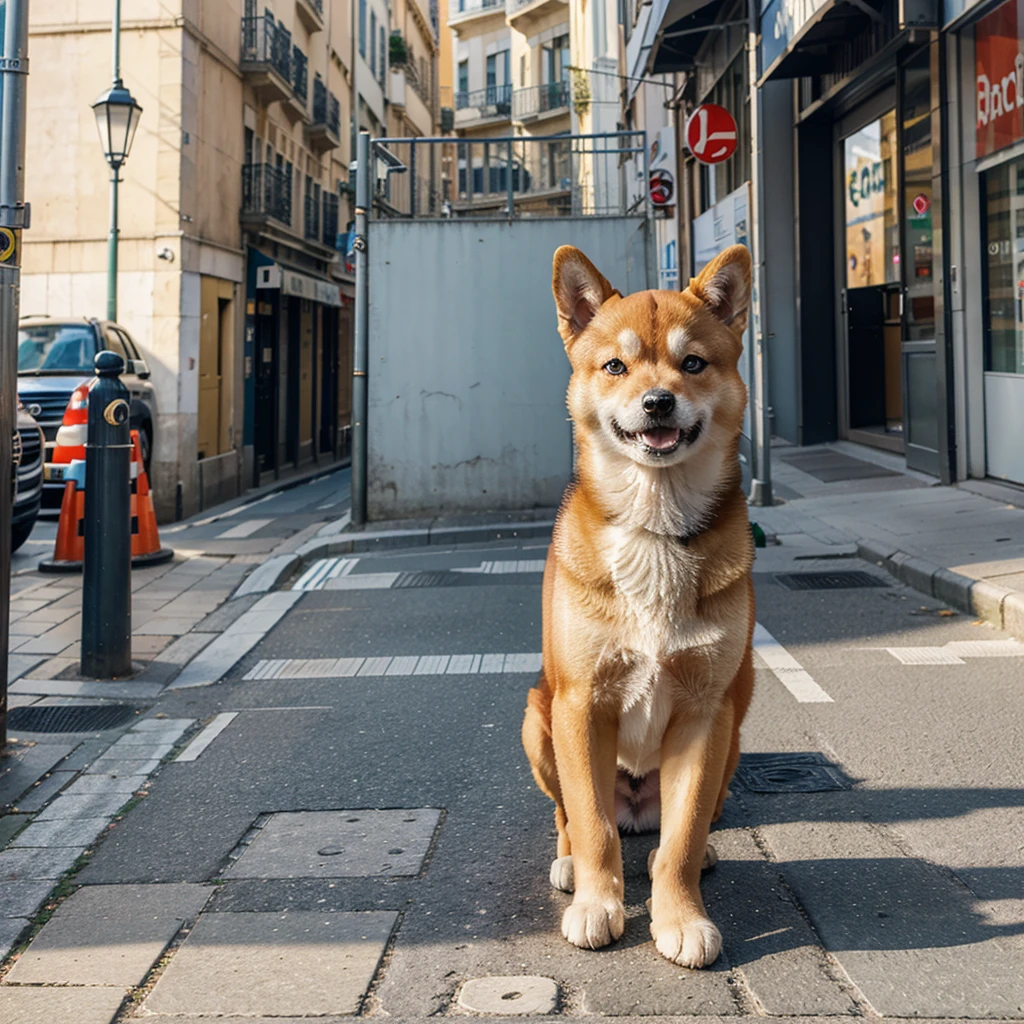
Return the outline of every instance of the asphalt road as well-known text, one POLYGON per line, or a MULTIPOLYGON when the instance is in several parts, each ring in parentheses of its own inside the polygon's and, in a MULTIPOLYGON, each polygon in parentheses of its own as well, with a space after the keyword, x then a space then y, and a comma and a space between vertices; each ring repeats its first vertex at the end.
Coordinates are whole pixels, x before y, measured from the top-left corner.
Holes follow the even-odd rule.
MULTIPOLYGON (((803 702, 763 663, 743 738, 746 753, 816 753, 845 788, 819 792, 758 792, 737 783, 713 838, 722 861, 703 883, 709 910, 725 935, 725 953, 711 970, 690 972, 660 959, 648 935, 646 862, 653 835, 625 840, 627 927, 624 939, 600 953, 577 950, 560 938, 559 919, 568 897, 550 890, 546 874, 555 849, 550 804, 535 788, 518 737, 540 626, 540 574, 546 544, 533 541, 440 551, 425 549, 376 553, 334 565, 335 578, 303 596, 274 630, 217 686, 166 695, 158 709, 170 716, 206 719, 229 710, 238 713, 197 761, 167 763, 146 798, 105 839, 77 880, 86 883, 223 880, 216 897, 218 911, 398 910, 400 924, 365 1007, 405 1019, 448 1012, 463 982, 486 975, 540 975, 558 982, 561 1012, 625 1016, 878 1014, 897 1017, 1024 1017, 1024 767, 1021 756, 1023 658, 963 643, 1007 639, 990 627, 953 614, 852 558, 836 567, 876 574, 885 586, 792 592, 767 573, 757 574, 758 620, 830 700, 803 702), (268 880, 236 871, 237 857, 271 812, 370 808, 439 809, 441 824, 418 875, 320 878, 298 863, 268 880), (454 656, 504 654, 488 662, 454 656)), ((348 485, 340 473, 299 492, 278 495, 233 516, 232 523, 313 514, 348 485)), ((224 519, 189 530, 228 529, 224 519)))

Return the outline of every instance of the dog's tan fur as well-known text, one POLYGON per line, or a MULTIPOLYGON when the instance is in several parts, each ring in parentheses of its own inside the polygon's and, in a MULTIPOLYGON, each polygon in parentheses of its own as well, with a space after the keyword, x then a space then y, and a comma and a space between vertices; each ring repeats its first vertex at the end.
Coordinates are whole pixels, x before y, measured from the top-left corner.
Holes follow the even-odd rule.
POLYGON ((567 401, 576 430, 577 473, 562 502, 546 564, 543 588, 543 669, 528 698, 522 738, 538 786, 554 801, 558 840, 551 884, 576 893, 562 920, 563 935, 579 947, 598 948, 621 936, 624 926, 622 857, 616 818, 616 775, 638 780, 659 769, 661 845, 652 860, 651 931, 660 953, 691 968, 709 965, 720 953, 721 934, 707 916, 698 887, 711 821, 719 816, 739 755, 739 730, 752 694, 753 546, 740 478, 737 448, 747 394, 737 370, 750 293, 750 259, 745 248, 736 245, 716 257, 682 294, 655 290, 622 298, 579 250, 564 246, 555 253, 553 283, 560 329, 573 370, 567 401), (678 424, 702 423, 695 439, 662 457, 613 424, 636 419, 642 396, 654 387, 672 391, 678 424), (684 372, 680 362, 692 353, 708 363, 700 372, 684 372), (627 367, 614 375, 607 368, 617 358, 627 367))

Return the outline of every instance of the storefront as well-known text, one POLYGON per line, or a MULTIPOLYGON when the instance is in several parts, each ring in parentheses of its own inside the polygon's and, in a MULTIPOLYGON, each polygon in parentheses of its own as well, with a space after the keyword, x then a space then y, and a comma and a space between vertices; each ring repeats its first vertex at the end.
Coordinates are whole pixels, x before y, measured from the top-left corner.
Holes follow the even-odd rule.
POLYGON ((962 236, 954 239, 953 263, 963 269, 954 276, 954 320, 963 345, 958 353, 962 366, 962 383, 957 392, 967 441, 962 458, 966 475, 1024 484, 1024 299, 1024 29, 1024 3, 1010 0, 996 6, 979 4, 950 28, 950 48, 959 66, 961 95, 958 169, 962 191, 962 236))
MULTIPOLYGON (((772 401, 776 415, 776 432, 801 445, 843 439, 905 455, 908 467, 947 479, 951 476, 947 357, 943 319, 940 49, 936 25, 906 22, 908 5, 888 1, 877 11, 830 0, 826 3, 770 1, 761 12, 761 95, 781 81, 790 86, 795 192, 790 220, 771 209, 779 176, 765 170, 765 210, 762 218, 765 252, 784 254, 787 231, 791 236, 796 278, 766 292, 769 312, 792 297, 794 320, 791 336, 775 331, 769 341, 771 363, 791 368, 795 389, 776 373, 772 374, 772 401)), ((765 150, 785 127, 765 117, 765 150)))

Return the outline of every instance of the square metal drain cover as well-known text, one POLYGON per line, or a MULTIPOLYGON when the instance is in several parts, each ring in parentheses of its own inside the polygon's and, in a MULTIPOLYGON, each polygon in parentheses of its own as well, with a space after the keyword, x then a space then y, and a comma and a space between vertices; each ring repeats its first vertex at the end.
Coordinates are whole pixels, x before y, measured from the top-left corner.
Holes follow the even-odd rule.
POLYGON ((440 819, 441 810, 429 808, 408 809, 281 812, 273 814, 224 873, 224 877, 261 879, 416 876, 421 869, 440 819))
POLYGON ((75 706, 57 705, 17 707, 8 713, 8 729, 28 732, 51 733, 66 733, 95 732, 121 727, 136 717, 143 710, 136 705, 124 704, 103 704, 75 706))
POLYGON ((778 754, 758 753, 742 754, 734 779, 747 791, 759 793, 793 793, 847 790, 852 788, 853 782, 841 769, 819 752, 779 753, 778 754))
POLYGON ((822 572, 788 573, 774 574, 775 581, 790 590, 824 590, 866 588, 882 588, 890 586, 889 582, 873 574, 862 571, 826 571, 822 572))
POLYGON ((399 589, 433 587, 458 586, 462 581, 461 575, 445 571, 420 571, 416 572, 402 572, 393 583, 391 589, 399 589))

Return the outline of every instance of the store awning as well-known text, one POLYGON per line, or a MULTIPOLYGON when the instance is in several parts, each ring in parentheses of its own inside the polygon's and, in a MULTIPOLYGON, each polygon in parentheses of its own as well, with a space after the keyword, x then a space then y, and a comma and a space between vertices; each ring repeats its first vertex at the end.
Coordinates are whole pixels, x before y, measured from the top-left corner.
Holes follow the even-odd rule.
POLYGON ((655 0, 643 6, 626 47, 626 63, 630 98, 636 91, 642 78, 647 75, 687 70, 693 67, 693 59, 707 33, 702 31, 719 16, 724 0, 655 0))
POLYGON ((341 291, 338 283, 299 272, 278 264, 257 268, 256 289, 279 289, 282 294, 304 298, 325 305, 337 307, 342 306, 341 291))

